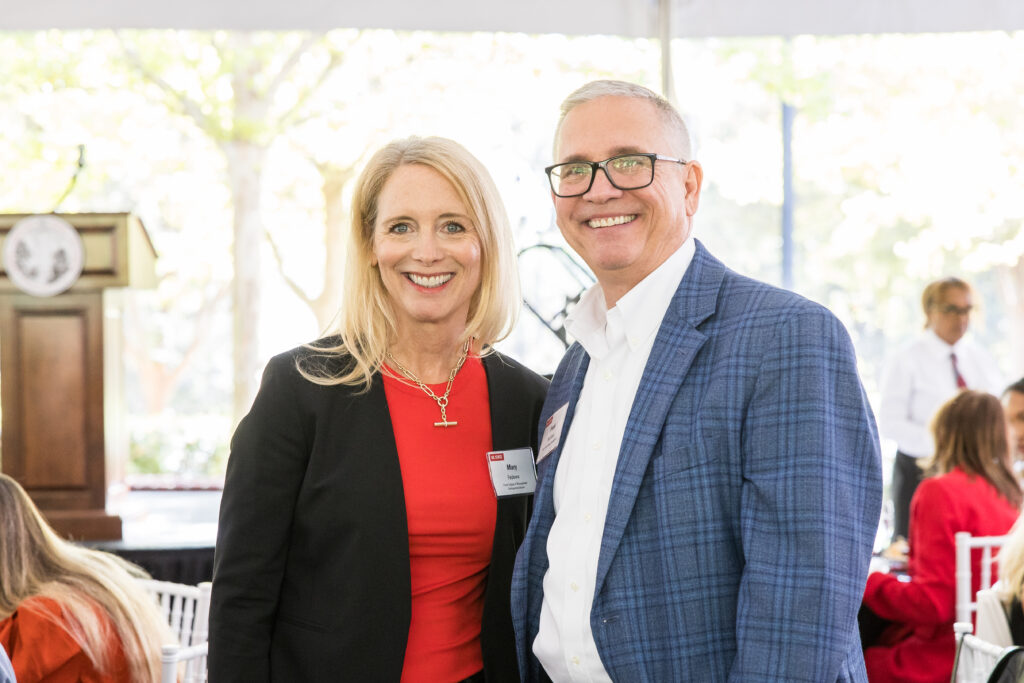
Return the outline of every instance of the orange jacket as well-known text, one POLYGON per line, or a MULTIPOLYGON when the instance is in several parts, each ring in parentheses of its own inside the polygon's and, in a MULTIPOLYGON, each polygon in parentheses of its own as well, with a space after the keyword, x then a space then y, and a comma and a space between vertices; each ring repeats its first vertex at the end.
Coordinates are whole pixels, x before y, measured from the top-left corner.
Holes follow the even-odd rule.
POLYGON ((112 670, 106 674, 99 672, 77 643, 63 626, 64 619, 60 605, 50 598, 35 597, 23 601, 15 612, 0 622, 0 644, 8 651, 18 683, 132 683, 128 666, 119 642, 115 637, 110 639, 113 650, 112 670))

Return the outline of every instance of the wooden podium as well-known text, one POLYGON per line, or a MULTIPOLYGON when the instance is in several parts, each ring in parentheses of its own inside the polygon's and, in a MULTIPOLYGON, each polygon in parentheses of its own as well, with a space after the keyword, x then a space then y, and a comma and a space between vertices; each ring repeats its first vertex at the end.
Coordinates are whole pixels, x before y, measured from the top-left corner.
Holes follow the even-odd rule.
MULTIPOLYGON (((110 443, 112 431, 118 436, 123 412, 120 358, 107 347, 117 345, 121 334, 110 334, 110 344, 105 345, 105 328, 120 324, 117 288, 154 286, 156 253, 140 220, 130 214, 56 214, 73 226, 83 242, 82 274, 68 290, 54 296, 40 297, 27 294, 15 286, 6 270, 0 270, 0 409, 2 413, 1 470, 19 481, 60 535, 79 540, 121 539, 121 518, 106 512, 107 453, 111 448, 123 458, 125 448, 110 443)), ((0 214, 0 254, 13 226, 26 215, 0 214)))

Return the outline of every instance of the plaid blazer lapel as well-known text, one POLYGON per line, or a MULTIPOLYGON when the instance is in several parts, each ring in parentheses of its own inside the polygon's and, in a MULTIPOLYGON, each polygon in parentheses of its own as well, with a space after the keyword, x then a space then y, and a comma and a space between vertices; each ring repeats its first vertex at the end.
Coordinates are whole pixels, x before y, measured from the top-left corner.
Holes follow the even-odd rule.
POLYGON ((521 634, 527 634, 526 643, 518 642, 521 668, 536 665, 536 659, 525 658, 523 648, 528 649, 537 633, 543 594, 542 585, 544 575, 548 568, 547 539, 555 516, 553 504, 553 481, 568 428, 571 423, 589 363, 589 357, 579 344, 574 344, 567 352, 554 376, 541 413, 541 435, 547 421, 556 410, 569 403, 557 447, 538 464, 538 478, 531 521, 518 554, 512 588, 513 620, 518 622, 518 605, 525 605, 524 623, 516 623, 516 631, 521 634))
POLYGON ((609 502, 597 571, 595 596, 599 593, 628 522, 651 457, 672 403, 706 337, 697 327, 714 313, 717 296, 725 270, 723 264, 709 254, 698 240, 693 260, 680 282, 659 329, 632 406, 620 450, 609 502))
POLYGON ((553 503, 553 479, 568 430, 572 420, 589 364, 589 357, 579 344, 574 344, 569 350, 558 371, 554 376, 541 413, 542 427, 540 431, 543 436, 548 419, 562 406, 568 404, 557 446, 538 465, 538 483, 535 496, 534 515, 540 514, 545 521, 544 540, 554 518, 553 503), (550 520, 545 519, 550 513, 550 520))

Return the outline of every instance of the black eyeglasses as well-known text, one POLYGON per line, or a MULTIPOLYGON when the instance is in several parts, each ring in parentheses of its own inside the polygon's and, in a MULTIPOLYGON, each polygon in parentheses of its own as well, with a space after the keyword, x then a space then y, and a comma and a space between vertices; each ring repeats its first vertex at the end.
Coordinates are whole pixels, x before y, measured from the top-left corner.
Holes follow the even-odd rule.
POLYGON ((556 196, 565 198, 583 195, 591 189, 598 169, 603 170, 612 186, 621 190, 631 190, 640 189, 653 183, 655 161, 666 161, 686 165, 687 161, 652 153, 635 153, 615 156, 599 162, 575 161, 557 164, 545 168, 552 190, 556 196))
POLYGON ((973 306, 969 305, 965 307, 959 307, 953 304, 945 304, 937 307, 940 312, 946 315, 969 316, 973 309, 973 306))

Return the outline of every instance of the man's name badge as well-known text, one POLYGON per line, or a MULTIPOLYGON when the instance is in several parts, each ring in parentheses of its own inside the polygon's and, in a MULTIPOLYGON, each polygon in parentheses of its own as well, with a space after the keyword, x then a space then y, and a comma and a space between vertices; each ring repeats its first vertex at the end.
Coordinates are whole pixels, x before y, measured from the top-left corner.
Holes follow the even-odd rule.
POLYGON ((487 452, 486 456, 492 484, 498 499, 499 498, 534 494, 536 486, 536 472, 532 448, 520 448, 515 450, 487 452))
POLYGON ((540 446, 537 461, 538 464, 557 447, 559 443, 565 418, 570 404, 566 403, 554 412, 545 423, 545 427, 540 446))

